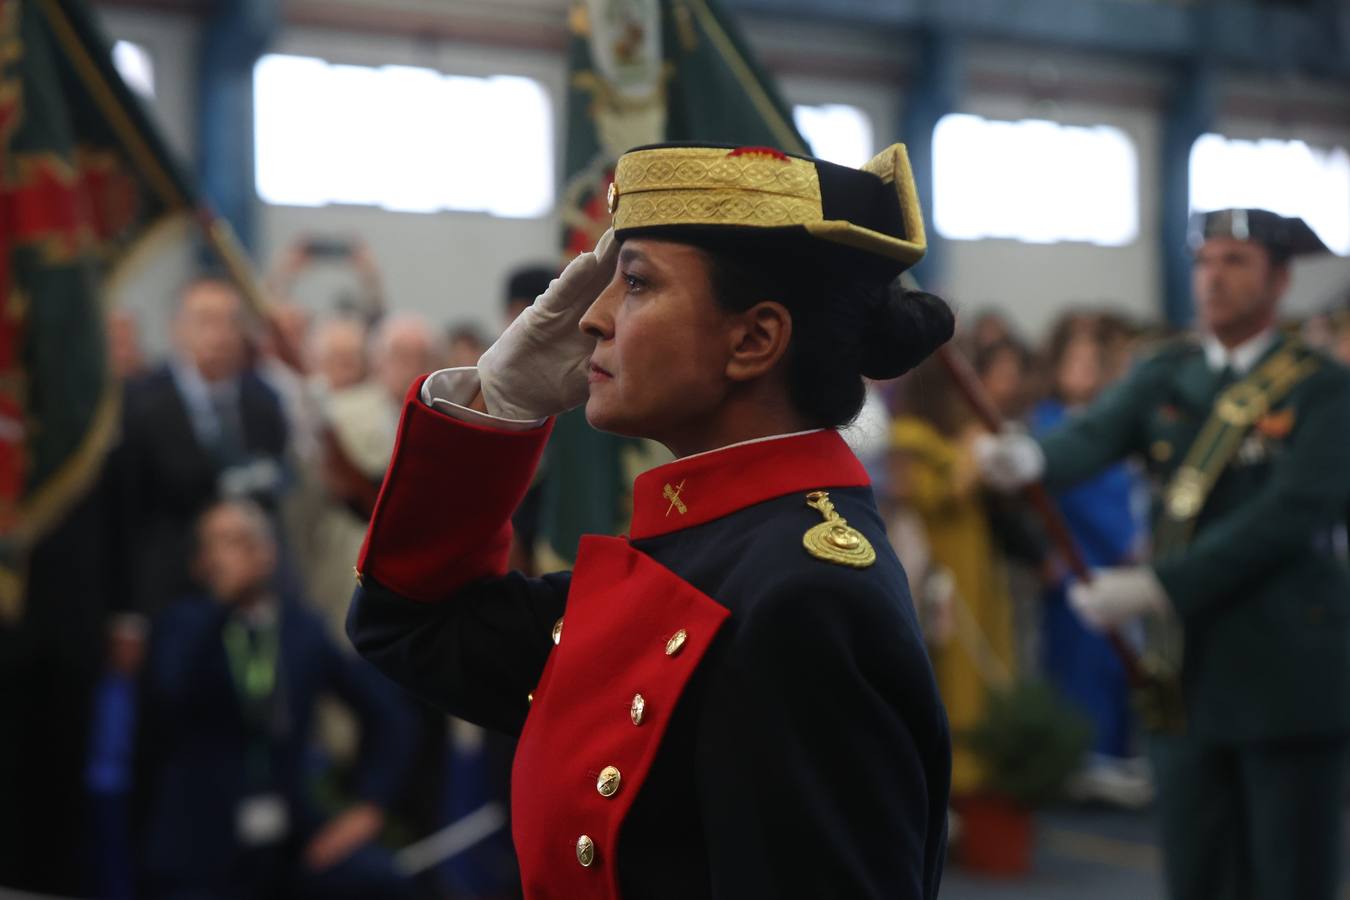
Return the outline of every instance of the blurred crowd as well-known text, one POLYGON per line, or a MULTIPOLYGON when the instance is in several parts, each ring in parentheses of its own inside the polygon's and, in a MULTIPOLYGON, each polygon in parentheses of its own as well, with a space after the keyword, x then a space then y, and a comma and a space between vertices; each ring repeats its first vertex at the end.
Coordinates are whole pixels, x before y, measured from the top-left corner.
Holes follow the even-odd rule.
MULTIPOLYGON (((238 290, 220 277, 194 278, 172 301, 172 348, 163 360, 147 359, 133 315, 111 313, 112 359, 125 388, 122 435, 100 487, 118 511, 113 539, 121 563, 103 670, 90 711, 86 777, 92 891, 104 897, 510 897, 519 891, 505 825, 511 744, 437 712, 383 679, 355 656, 343 632, 355 561, 393 448, 401 405, 415 376, 441 367, 474 365, 491 340, 474 325, 434 323, 417 314, 387 311, 376 265, 360 244, 304 239, 289 250, 268 280, 276 303, 271 331, 258 332, 238 290), (311 265, 349 266, 360 289, 321 312, 286 300, 311 265)), ((1149 802, 1152 787, 1139 755, 1122 670, 1102 636, 1085 630, 1066 605, 1067 567, 1022 507, 981 488, 971 445, 983 428, 937 359, 897 382, 871 385, 864 413, 846 435, 872 472, 892 540, 906 567, 955 732, 975 724, 991 691, 1029 673, 1049 680, 1094 725, 1094 752, 1072 786, 1077 797, 1136 806, 1149 802)), ((998 311, 963 317, 958 343, 1002 417, 1034 432, 1052 428, 1123 377, 1135 358, 1172 336, 1141 327, 1109 309, 1063 314, 1042 346, 1031 345, 998 311)), ((1125 463, 1055 499, 1091 566, 1109 566, 1146 558, 1147 490, 1139 471, 1125 463)), ((547 287, 553 268, 524 266, 502 287, 502 326, 547 287)), ((1350 363, 1350 317, 1340 313, 1303 323, 1305 336, 1350 363)), ((533 572, 538 494, 532 491, 516 518, 515 567, 533 572)), ((954 794, 975 790, 979 765, 957 746, 954 794)))
MULTIPOLYGON (((138 319, 124 310, 110 313, 111 360, 124 389, 121 437, 106 465, 100 487, 118 567, 104 670, 92 700, 86 778, 91 892, 103 897, 509 897, 518 893, 505 821, 510 744, 446 717, 390 683, 355 655, 343 631, 356 559, 394 443, 404 396, 417 375, 443 367, 474 365, 490 341, 473 324, 442 327, 417 314, 386 311, 377 267, 360 243, 305 238, 289 249, 267 281, 275 303, 269 327, 261 328, 232 282, 210 274, 192 279, 172 298, 171 348, 161 361, 147 358, 138 319), (287 299, 311 266, 348 268, 359 287, 320 313, 287 299)), ((544 290, 554 271, 527 265, 504 285, 503 325, 544 290)), ((530 569, 525 549, 515 561, 530 569)))

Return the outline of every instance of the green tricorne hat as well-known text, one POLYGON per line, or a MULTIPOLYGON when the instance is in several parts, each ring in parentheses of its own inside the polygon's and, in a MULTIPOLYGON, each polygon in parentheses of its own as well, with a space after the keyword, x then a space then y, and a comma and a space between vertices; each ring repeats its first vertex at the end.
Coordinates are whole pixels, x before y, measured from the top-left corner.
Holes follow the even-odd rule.
POLYGON ((1276 261, 1283 262, 1297 256, 1330 253, 1329 249, 1304 220, 1298 217, 1286 217, 1264 209, 1224 209, 1192 214, 1189 229, 1189 242, 1193 250, 1198 248, 1204 241, 1214 238, 1229 238, 1256 242, 1266 247, 1276 261))
POLYGON ((761 147, 741 147, 695 144, 663 144, 633 149, 619 158, 608 200, 617 239, 647 236, 725 247, 748 246, 805 253, 825 265, 888 280, 917 263, 927 250, 924 225, 906 149, 901 143, 890 146, 859 169, 761 147))

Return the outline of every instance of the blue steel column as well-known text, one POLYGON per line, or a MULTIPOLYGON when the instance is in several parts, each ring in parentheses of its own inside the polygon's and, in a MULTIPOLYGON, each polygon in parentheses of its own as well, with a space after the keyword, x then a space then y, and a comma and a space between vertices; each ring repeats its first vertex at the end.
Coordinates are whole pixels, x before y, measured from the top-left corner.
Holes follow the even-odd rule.
POLYGON ((1168 322, 1181 327, 1189 325, 1194 317, 1191 290, 1191 257, 1187 244, 1190 190, 1189 164, 1191 148, 1199 137, 1213 129, 1215 114, 1215 76, 1211 65, 1202 61, 1182 66, 1169 101, 1163 128, 1161 161, 1162 181, 1159 236, 1163 275, 1163 312, 1168 322))
POLYGON ((933 163, 932 140, 935 126, 942 117, 956 110, 963 85, 963 72, 958 38, 944 29, 929 29, 921 32, 918 58, 901 112, 899 140, 906 145, 913 169, 918 194, 923 211, 929 250, 923 262, 914 269, 914 275, 922 285, 940 288, 944 277, 944 246, 933 225, 933 163))
POLYGON ((1162 180, 1158 229, 1163 277, 1162 312, 1171 325, 1189 327, 1194 317, 1191 289, 1191 255, 1187 244, 1190 192, 1190 154, 1195 141, 1204 134, 1213 130, 1217 106, 1216 45, 1227 21, 1217 0, 1203 0, 1189 11, 1189 23, 1193 52, 1174 69, 1175 76, 1163 123, 1160 161, 1162 180))
POLYGON ((200 46, 197 87, 198 112, 197 133, 197 160, 199 177, 207 198, 221 215, 232 224, 245 248, 254 249, 256 193, 254 180, 253 67, 273 38, 280 23, 278 0, 218 0, 203 26, 200 46))

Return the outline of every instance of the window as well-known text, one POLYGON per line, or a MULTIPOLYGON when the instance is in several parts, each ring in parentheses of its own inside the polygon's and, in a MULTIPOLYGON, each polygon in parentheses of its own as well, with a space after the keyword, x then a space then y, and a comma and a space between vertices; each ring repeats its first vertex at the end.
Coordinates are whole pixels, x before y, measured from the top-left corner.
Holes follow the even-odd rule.
POLYGON ((1227 208, 1263 208, 1279 214, 1302 217, 1334 252, 1350 256, 1350 154, 1345 147, 1318 150, 1301 141, 1266 139, 1253 141, 1231 140, 1214 133, 1201 136, 1192 147, 1190 158, 1190 207, 1202 211, 1227 208))
POLYGON ((405 212, 479 211, 505 217, 536 217, 548 214, 554 199, 553 126, 550 100, 540 83, 523 77, 499 76, 484 78, 449 76, 427 68, 400 66, 368 67, 332 64, 317 58, 267 54, 255 66, 255 176, 258 193, 268 203, 316 207, 334 203, 368 205, 405 212))
POLYGON ((939 120, 933 135, 933 218, 938 234, 953 239, 1003 238, 1035 243, 1074 241, 1121 247, 1137 238, 1139 224, 1137 155, 1131 139, 1121 130, 1110 126, 1078 127, 1042 120, 996 121, 965 114, 951 114, 939 120))
POLYGON ((145 47, 132 41, 119 40, 114 43, 112 50, 112 58, 114 66, 122 78, 133 91, 145 98, 153 98, 155 94, 155 76, 153 59, 145 47))
POLYGON ((815 157, 839 164, 856 168, 869 161, 875 153, 873 127, 869 117, 857 107, 840 104, 828 104, 819 106, 799 105, 793 107, 794 121, 799 132, 805 137, 815 157))

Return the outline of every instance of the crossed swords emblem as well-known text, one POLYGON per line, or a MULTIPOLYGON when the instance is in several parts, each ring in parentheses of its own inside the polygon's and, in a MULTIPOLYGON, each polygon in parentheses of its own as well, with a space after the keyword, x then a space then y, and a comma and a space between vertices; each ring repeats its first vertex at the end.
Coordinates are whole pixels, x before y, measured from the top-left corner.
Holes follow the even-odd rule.
POLYGON ((687 513, 687 507, 681 498, 681 493, 683 490, 686 482, 682 480, 679 484, 673 487, 668 483, 664 486, 663 497, 671 502, 667 510, 666 515, 668 517, 672 510, 678 510, 681 515, 687 513))

